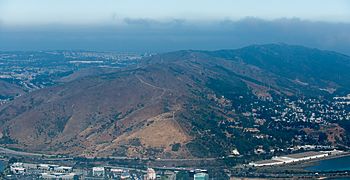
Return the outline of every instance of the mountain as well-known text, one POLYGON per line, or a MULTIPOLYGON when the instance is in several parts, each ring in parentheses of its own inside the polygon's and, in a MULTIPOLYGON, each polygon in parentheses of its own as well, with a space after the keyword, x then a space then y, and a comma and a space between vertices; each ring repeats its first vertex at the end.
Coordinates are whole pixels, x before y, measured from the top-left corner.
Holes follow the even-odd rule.
MULTIPOLYGON (((286 115, 276 110, 289 108, 312 118, 313 107, 305 106, 303 113, 297 108, 291 108, 293 103, 308 99, 312 102, 320 100, 332 104, 334 96, 343 96, 350 93, 350 57, 338 53, 282 44, 270 44, 268 45, 255 45, 236 50, 202 51, 187 50, 155 55, 145 59, 139 64, 125 68, 97 71, 100 73, 80 73, 63 79, 59 85, 35 91, 15 99, 0 108, 0 142, 5 145, 29 151, 90 156, 166 157, 170 158, 191 157, 217 157, 231 154, 232 149, 237 149, 244 155, 254 154, 254 150, 260 146, 266 149, 287 147, 293 144, 304 144, 309 142, 347 146, 349 142, 347 123, 338 123, 339 119, 325 120, 327 116, 320 114, 322 121, 283 121, 286 115), (281 115, 281 120, 271 119, 270 113, 275 113, 278 119, 281 115), (326 135, 324 141, 317 141, 326 135)), ((340 112, 348 113, 350 109, 345 109, 340 112)))
POLYGON ((259 46, 251 46, 237 50, 232 51, 228 50, 218 51, 210 53, 212 55, 220 58, 231 59, 242 59, 245 63, 256 66, 260 68, 286 78, 303 82, 307 82, 311 86, 328 88, 332 87, 335 89, 350 87, 350 79, 348 78, 350 74, 349 68, 350 64, 348 56, 329 51, 321 51, 317 49, 311 49, 299 46, 290 46, 282 44, 269 44, 271 45, 259 46), (336 88, 335 85, 339 85, 336 88))
POLYGON ((24 94, 24 90, 20 87, 14 84, 7 82, 3 80, 0 80, 0 100, 3 100, 12 99, 17 96, 24 94))

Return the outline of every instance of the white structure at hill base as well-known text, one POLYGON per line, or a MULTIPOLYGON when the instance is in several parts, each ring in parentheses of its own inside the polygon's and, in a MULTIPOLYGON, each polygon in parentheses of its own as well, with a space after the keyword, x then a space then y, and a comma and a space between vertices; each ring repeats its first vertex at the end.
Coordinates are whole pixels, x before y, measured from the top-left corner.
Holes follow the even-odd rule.
POLYGON ((321 158, 342 153, 342 151, 334 150, 332 151, 323 151, 317 152, 313 151, 295 154, 288 155, 286 156, 275 157, 271 158, 273 159, 254 162, 249 163, 250 166, 258 167, 265 166, 281 165, 284 164, 292 163, 309 160, 321 158))

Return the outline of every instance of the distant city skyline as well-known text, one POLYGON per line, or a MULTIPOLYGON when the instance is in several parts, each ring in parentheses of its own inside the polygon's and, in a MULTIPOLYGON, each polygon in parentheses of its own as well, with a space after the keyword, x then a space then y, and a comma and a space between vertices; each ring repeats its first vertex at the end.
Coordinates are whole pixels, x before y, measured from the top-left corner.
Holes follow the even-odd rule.
POLYGON ((4 26, 16 26, 21 25, 25 26, 46 25, 59 24, 74 25, 88 25, 115 24, 122 21, 126 18, 133 19, 147 19, 161 21, 167 21, 177 19, 191 21, 199 21, 238 20, 247 17, 251 17, 269 20, 284 18, 295 18, 312 21, 341 22, 346 23, 350 22, 350 1, 346 0, 287 0, 283 1, 277 0, 244 0, 246 1, 238 0, 178 0, 174 1, 166 0, 93 0, 25 0, 0 0, 0 23, 4 26))

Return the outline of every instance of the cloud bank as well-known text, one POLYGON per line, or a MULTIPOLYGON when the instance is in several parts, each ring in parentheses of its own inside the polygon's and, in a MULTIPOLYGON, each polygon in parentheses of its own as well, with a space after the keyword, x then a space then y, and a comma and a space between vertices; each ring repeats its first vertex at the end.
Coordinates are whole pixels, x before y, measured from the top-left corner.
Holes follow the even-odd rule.
POLYGON ((226 20, 211 22, 192 22, 181 19, 176 19, 164 21, 160 21, 149 19, 136 19, 127 18, 116 21, 114 25, 88 26, 71 26, 55 24, 43 26, 3 27, 0 26, 0 50, 84 50, 107 51, 114 51, 123 52, 127 51, 138 52, 162 52, 186 49, 214 50, 219 49, 231 49, 254 44, 277 43, 284 43, 301 45, 340 52, 350 55, 350 23, 337 23, 305 21, 298 19, 281 19, 269 21, 255 18, 246 18, 236 21, 226 20))

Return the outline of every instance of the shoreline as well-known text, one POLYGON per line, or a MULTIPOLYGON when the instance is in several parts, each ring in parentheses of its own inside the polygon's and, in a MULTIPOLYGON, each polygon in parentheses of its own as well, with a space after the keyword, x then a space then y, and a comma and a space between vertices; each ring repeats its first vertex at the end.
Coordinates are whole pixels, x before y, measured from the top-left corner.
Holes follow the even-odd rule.
POLYGON ((249 179, 253 180, 278 179, 292 179, 296 178, 307 179, 330 178, 336 178, 334 177, 343 178, 350 178, 350 168, 346 170, 332 170, 326 171, 308 170, 305 168, 311 167, 317 165, 317 163, 321 161, 340 158, 345 157, 350 157, 350 152, 348 151, 340 154, 333 155, 316 159, 308 160, 306 161, 287 164, 270 166, 258 167, 253 168, 255 169, 250 170, 251 174, 241 176, 236 174, 232 174, 231 179, 249 179))
POLYGON ((256 170, 262 172, 267 172, 265 171, 272 172, 279 172, 287 170, 295 172, 305 172, 303 173, 310 172, 317 172, 315 171, 307 170, 306 168, 317 165, 318 162, 325 160, 334 159, 343 157, 350 156, 350 152, 343 152, 343 153, 331 155, 328 156, 315 159, 311 159, 297 162, 283 164, 277 165, 265 166, 259 167, 255 167, 256 170))
MULTIPOLYGON (((311 167, 317 165, 318 162, 325 160, 340 158, 350 156, 350 152, 342 152, 344 153, 333 155, 332 155, 320 158, 307 160, 298 162, 290 163, 279 165, 267 166, 259 167, 255 167, 256 171, 262 173, 269 173, 273 172, 275 173, 279 173, 283 172, 288 171, 296 173, 312 173, 319 172, 321 171, 316 171, 308 170, 305 168, 311 167)), ((330 171, 322 171, 325 172, 332 172, 330 171)))
POLYGON ((313 159, 308 161, 300 162, 300 164, 294 164, 291 166, 296 166, 303 169, 303 170, 311 172, 313 172, 315 171, 305 170, 305 168, 310 167, 316 165, 317 165, 317 163, 321 161, 333 159, 345 157, 350 156, 350 152, 343 152, 345 153, 334 155, 328 156, 317 159, 313 159))

